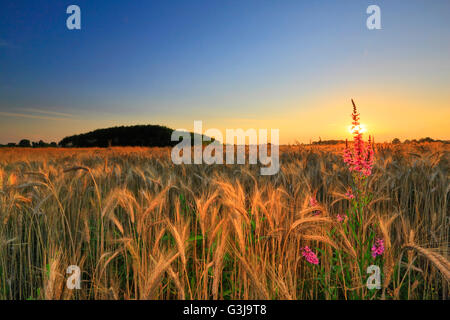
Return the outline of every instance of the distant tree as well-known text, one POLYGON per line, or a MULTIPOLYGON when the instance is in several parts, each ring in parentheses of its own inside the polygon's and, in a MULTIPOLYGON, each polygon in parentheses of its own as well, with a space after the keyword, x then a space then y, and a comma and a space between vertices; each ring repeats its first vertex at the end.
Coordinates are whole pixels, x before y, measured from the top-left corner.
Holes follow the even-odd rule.
POLYGON ((410 144, 411 142, 411 141, 407 139, 402 143, 406 144, 410 144))
POLYGON ((392 141, 392 144, 400 144, 401 143, 400 139, 396 138, 395 137, 392 141))
POLYGON ((7 146, 10 147, 14 147, 17 145, 14 143, 8 143, 7 146))
POLYGON ((419 139, 418 143, 419 141, 419 143, 428 142, 434 142, 435 140, 429 137, 424 138, 419 139))
POLYGON ((48 147, 51 145, 47 143, 42 140, 39 140, 39 142, 32 142, 33 149, 34 148, 39 148, 48 147))
POLYGON ((51 142, 50 145, 52 147, 57 147, 57 143, 55 142, 51 142))
POLYGON ((31 143, 30 140, 26 139, 22 139, 19 143, 18 146, 23 147, 31 147, 31 143))
POLYGON ((318 141, 314 141, 311 143, 310 141, 310 144, 315 145, 333 145, 345 143, 345 141, 343 140, 322 140, 318 141))

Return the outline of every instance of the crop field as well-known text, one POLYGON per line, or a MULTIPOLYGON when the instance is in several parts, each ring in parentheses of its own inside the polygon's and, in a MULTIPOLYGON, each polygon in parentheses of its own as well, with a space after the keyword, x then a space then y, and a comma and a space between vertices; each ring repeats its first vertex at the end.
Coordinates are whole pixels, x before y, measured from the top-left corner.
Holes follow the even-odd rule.
POLYGON ((345 145, 325 146, 280 146, 280 173, 270 176, 260 176, 259 165, 173 165, 169 148, 125 148, 83 149, 46 148, 40 149, 6 148, 0 149, 0 299, 448 299, 450 274, 449 251, 449 145, 441 143, 403 144, 378 144, 374 145, 373 171, 362 181, 357 180, 342 158, 345 145), (379 288, 369 288, 367 267, 379 266, 381 282, 379 288), (68 266, 77 266, 81 270, 79 288, 70 289, 68 266))

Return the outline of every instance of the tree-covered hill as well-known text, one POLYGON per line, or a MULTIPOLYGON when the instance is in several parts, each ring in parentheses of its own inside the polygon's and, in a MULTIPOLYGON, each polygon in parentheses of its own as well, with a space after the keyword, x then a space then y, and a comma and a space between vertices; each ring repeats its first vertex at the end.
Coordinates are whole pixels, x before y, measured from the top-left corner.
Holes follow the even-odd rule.
POLYGON ((120 146, 139 146, 158 147, 173 146, 177 144, 177 141, 171 141, 171 135, 174 130, 164 126, 154 125, 137 125, 133 126, 126 126, 114 127, 102 129, 98 129, 87 133, 66 137, 59 142, 59 145, 63 147, 97 147, 120 146))

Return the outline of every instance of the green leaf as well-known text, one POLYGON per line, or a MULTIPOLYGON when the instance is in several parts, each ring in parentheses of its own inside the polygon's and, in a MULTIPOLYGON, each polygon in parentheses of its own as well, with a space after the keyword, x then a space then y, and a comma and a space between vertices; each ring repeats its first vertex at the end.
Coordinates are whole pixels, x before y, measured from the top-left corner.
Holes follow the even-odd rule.
POLYGON ((194 235, 196 236, 192 236, 187 240, 191 242, 192 241, 196 241, 203 240, 203 235, 194 235))

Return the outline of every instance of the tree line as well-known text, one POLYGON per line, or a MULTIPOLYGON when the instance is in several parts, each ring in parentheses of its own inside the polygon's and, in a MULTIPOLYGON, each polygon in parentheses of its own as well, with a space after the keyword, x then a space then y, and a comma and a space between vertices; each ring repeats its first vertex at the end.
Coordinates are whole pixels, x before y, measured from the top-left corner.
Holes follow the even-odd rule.
POLYGON ((58 147, 58 145, 56 142, 52 142, 48 143, 41 140, 37 142, 33 142, 27 139, 23 139, 18 143, 9 143, 5 145, 0 145, 0 147, 12 147, 39 148, 54 147, 58 147))

